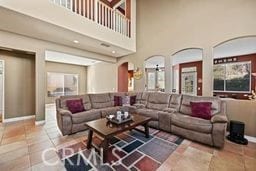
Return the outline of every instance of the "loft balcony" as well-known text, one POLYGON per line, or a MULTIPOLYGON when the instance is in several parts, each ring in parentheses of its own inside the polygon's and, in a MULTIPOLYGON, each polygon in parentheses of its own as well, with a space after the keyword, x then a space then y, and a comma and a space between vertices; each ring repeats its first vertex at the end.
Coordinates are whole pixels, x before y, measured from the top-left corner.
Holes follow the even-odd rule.
POLYGON ((130 0, 128 1, 115 1, 117 2, 115 6, 111 7, 112 6, 105 4, 108 2, 112 2, 110 1, 104 1, 104 2, 97 0, 51 0, 53 3, 57 5, 65 8, 73 12, 99 24, 123 35, 131 38, 131 34, 130 30, 131 26, 130 15, 131 10, 130 9, 130 0))
POLYGON ((38 1, 30 0, 4 0, 0 2, 0 18, 3 22, 0 26, 0 30, 4 30, 27 36, 70 46, 89 51, 98 53, 109 56, 118 57, 130 54, 136 52, 136 0, 36 0, 38 1), (74 40, 77 40, 79 43, 75 45, 74 40))

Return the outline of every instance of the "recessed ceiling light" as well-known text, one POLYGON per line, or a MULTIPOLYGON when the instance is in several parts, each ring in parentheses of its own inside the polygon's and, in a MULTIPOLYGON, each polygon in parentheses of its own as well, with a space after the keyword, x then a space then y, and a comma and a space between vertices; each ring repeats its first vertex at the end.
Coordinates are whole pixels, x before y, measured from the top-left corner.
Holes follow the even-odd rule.
POLYGON ((77 44, 80 42, 77 40, 72 41, 77 44))
POLYGON ((115 52, 117 51, 112 51, 113 54, 117 53, 115 52))

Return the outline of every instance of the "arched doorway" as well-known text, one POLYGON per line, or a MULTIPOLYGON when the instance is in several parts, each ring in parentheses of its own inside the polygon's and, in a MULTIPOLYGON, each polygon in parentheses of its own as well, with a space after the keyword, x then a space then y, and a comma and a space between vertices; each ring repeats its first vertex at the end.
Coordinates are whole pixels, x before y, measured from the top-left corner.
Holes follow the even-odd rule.
POLYGON ((145 60, 144 64, 145 66, 145 73, 146 79, 145 86, 147 91, 159 91, 164 92, 165 90, 165 57, 161 56, 153 56, 145 60))
POLYGON ((118 92, 123 92, 134 91, 134 76, 133 78, 134 68, 135 68, 133 63, 129 62, 127 62, 123 63, 124 64, 119 65, 118 70, 118 92))
POLYGON ((213 91, 215 96, 236 98, 237 99, 248 99, 252 98, 252 91, 255 91, 256 87, 256 43, 256 36, 248 36, 246 37, 240 37, 228 40, 218 44, 214 47, 213 52, 214 61, 213 72, 213 91))
POLYGON ((200 48, 186 48, 188 49, 183 49, 177 52, 172 55, 172 70, 173 76, 172 85, 173 89, 172 92, 177 93, 191 95, 202 95, 202 64, 203 50, 200 48))

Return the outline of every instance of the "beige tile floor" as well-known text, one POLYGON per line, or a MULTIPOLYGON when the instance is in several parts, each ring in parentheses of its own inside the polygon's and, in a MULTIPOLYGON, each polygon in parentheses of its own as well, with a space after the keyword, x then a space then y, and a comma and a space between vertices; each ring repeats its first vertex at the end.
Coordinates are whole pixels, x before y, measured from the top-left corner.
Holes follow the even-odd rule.
MULTIPOLYGON (((57 154, 53 151, 49 152, 45 157, 46 161, 53 162, 58 162, 58 164, 54 166, 46 166, 41 157, 44 150, 50 148, 59 149, 63 147, 78 143, 86 139, 86 132, 82 132, 71 136, 62 136, 57 127, 55 114, 55 110, 53 106, 48 106, 46 109, 46 116, 47 114, 46 124, 41 126, 34 126, 34 119, 7 124, 0 124, 0 171, 11 170, 34 170, 38 171, 53 170, 65 170, 61 164, 57 154)), ((171 170, 192 171, 208 170, 225 171, 241 170, 256 171, 256 144, 250 143, 246 146, 239 145, 226 141, 225 146, 222 150, 216 149, 186 140, 181 144, 178 148, 161 166, 158 170, 165 171, 171 170)))

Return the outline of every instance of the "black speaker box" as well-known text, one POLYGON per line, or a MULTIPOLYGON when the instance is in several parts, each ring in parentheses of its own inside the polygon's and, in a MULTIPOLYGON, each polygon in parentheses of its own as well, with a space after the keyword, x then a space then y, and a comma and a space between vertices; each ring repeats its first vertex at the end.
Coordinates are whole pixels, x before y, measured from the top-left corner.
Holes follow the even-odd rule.
POLYGON ((232 121, 231 119, 230 124, 230 133, 227 137, 227 139, 228 139, 233 142, 240 144, 246 145, 248 144, 248 140, 244 138, 244 134, 245 124, 243 122, 237 121, 232 121))

